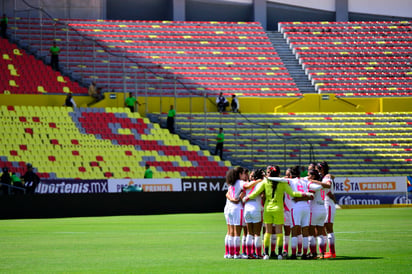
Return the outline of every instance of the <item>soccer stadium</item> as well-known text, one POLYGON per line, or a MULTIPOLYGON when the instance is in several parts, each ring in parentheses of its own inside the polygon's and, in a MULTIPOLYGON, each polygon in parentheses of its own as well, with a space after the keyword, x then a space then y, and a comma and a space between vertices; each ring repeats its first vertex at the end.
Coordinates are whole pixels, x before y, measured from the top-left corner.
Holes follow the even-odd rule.
POLYGON ((0 0, 0 169, 0 229, 2 233, 0 257, 2 273, 50 272, 106 273, 171 272, 175 273, 292 271, 313 272, 322 269, 336 273, 406 272, 410 268, 412 172, 412 1, 406 0, 119 0, 0 0))

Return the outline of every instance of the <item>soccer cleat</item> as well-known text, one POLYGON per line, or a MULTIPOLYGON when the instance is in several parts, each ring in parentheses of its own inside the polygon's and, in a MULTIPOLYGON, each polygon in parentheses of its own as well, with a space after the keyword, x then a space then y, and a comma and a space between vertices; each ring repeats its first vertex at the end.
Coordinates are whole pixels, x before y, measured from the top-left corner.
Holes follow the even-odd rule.
POLYGON ((249 257, 249 256, 245 254, 242 254, 240 255, 241 259, 248 259, 249 257))
POLYGON ((233 256, 229 254, 226 254, 224 258, 227 259, 233 259, 233 256))
POLYGON ((324 254, 322 253, 318 255, 317 258, 318 259, 324 259, 324 254))
POLYGON ((282 254, 282 256, 286 258, 288 255, 288 254, 285 250, 282 254))
POLYGON ((263 260, 269 260, 269 255, 265 254, 263 258, 263 260))
POLYGON ((293 254, 288 258, 292 260, 297 260, 297 258, 296 254, 293 254))
POLYGON ((280 260, 284 259, 283 258, 283 256, 279 254, 277 259, 280 260))
POLYGON ((298 257, 302 257, 302 252, 298 252, 296 256, 298 257))
POLYGON ((301 259, 304 260, 308 260, 309 258, 307 254, 302 254, 301 259))
POLYGON ((270 259, 277 259, 277 254, 273 251, 272 253, 271 251, 270 259))
POLYGON ((233 259, 241 259, 243 258, 239 255, 235 255, 234 254, 233 259))
POLYGON ((331 253, 329 252, 325 254, 324 258, 327 259, 332 258, 336 258, 336 254, 335 253, 331 253))
POLYGON ((263 257, 256 254, 253 254, 253 257, 256 259, 263 259, 263 257))

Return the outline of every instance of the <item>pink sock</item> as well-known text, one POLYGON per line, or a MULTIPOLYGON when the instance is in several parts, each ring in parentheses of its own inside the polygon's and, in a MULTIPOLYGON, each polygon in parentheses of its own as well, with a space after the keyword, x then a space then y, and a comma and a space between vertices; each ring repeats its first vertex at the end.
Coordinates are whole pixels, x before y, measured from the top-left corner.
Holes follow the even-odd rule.
POLYGON ((296 252, 298 241, 297 237, 292 237, 291 244, 292 255, 296 255, 296 252))

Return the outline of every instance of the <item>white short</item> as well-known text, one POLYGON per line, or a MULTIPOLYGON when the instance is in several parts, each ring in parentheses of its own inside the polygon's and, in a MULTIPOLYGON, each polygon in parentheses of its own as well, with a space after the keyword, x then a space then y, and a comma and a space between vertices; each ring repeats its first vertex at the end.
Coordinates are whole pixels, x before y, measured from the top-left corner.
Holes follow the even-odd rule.
POLYGON ((239 226, 243 226, 244 222, 243 213, 243 208, 237 207, 235 208, 231 208, 228 212, 228 216, 229 222, 227 222, 231 225, 239 226))
POLYGON ((284 211, 284 226, 291 226, 291 215, 290 211, 284 211))
POLYGON ((229 217, 227 205, 224 209, 224 214, 225 220, 228 225, 230 224, 229 221, 229 217))
POLYGON ((294 206, 291 210, 291 215, 292 227, 297 226, 305 227, 309 226, 310 220, 310 210, 309 206, 301 206, 297 205, 299 206, 294 206))
POLYGON ((319 205, 321 206, 315 206, 311 208, 311 218, 310 225, 313 226, 324 226, 324 222, 326 217, 326 211, 324 205, 319 205))
POLYGON ((245 223, 257 223, 262 222, 262 212, 261 208, 249 207, 248 207, 246 203, 244 210, 244 217, 245 223))
POLYGON ((326 214, 325 223, 334 223, 334 221, 336 210, 335 204, 325 204, 326 214))

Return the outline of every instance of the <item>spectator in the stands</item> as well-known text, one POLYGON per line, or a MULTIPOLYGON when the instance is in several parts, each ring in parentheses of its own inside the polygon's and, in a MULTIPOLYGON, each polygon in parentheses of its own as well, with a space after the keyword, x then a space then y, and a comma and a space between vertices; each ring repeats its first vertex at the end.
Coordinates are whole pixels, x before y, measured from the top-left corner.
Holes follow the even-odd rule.
POLYGON ((218 151, 220 157, 222 161, 223 159, 223 153, 224 137, 223 128, 219 128, 219 133, 217 135, 216 140, 216 144, 215 151, 214 155, 218 155, 218 151))
POLYGON ((10 174, 7 167, 4 167, 2 170, 3 172, 0 178, 0 182, 2 195, 9 195, 10 192, 11 180, 10 174))
POLYGON ((51 66, 53 70, 58 71, 59 69, 59 54, 61 50, 60 49, 57 45, 55 41, 54 40, 53 45, 50 49, 51 59, 51 66))
POLYGON ((133 95, 132 92, 129 92, 129 97, 126 98, 125 103, 126 107, 128 107, 129 108, 131 112, 135 112, 135 110, 136 102, 139 106, 141 105, 133 95))
POLYGON ((96 86, 96 82, 94 81, 93 80, 91 84, 89 87, 88 92, 89 96, 90 96, 95 100, 87 105, 89 106, 100 101, 104 99, 104 95, 102 93, 102 88, 96 86))
POLYGON ((0 21, 0 29, 1 37, 7 39, 7 31, 8 23, 8 19, 6 15, 7 14, 3 14, 3 15, 0 21))
POLYGON ((24 174, 22 178, 23 178, 24 184, 26 188, 26 193, 30 194, 34 194, 35 192, 35 190, 40 181, 40 179, 38 175, 34 172, 32 164, 28 163, 27 166, 27 170, 25 174, 24 174))
POLYGON ((170 108, 168 112, 167 121, 167 127, 170 133, 174 134, 175 132, 175 120, 176 112, 173 105, 170 105, 170 108))
POLYGON ((222 112, 226 111, 226 107, 230 105, 229 104, 226 98, 224 97, 222 92, 221 91, 219 95, 216 99, 216 101, 218 112, 222 112))
POLYGON ((72 107, 73 108, 77 107, 77 106, 72 96, 72 93, 68 93, 65 100, 64 106, 72 107))
POLYGON ((146 169, 144 174, 144 178, 147 179, 153 178, 153 172, 150 168, 150 166, 147 162, 145 166, 146 169))
POLYGON ((238 100, 235 94, 232 95, 231 107, 233 112, 239 112, 239 109, 240 105, 238 100))
POLYGON ((14 194, 24 194, 24 186, 20 178, 13 172, 11 176, 12 185, 15 187, 19 187, 18 188, 14 188, 13 191, 14 194))

